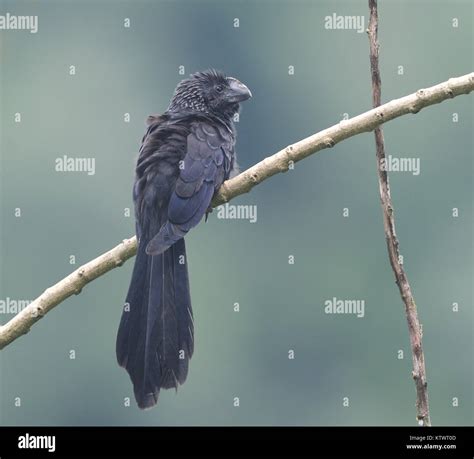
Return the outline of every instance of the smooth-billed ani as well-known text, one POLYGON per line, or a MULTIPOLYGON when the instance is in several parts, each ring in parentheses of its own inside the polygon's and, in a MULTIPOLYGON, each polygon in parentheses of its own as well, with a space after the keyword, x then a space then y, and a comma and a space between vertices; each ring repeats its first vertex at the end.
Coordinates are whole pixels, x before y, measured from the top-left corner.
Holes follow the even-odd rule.
POLYGON ((160 388, 176 388, 185 381, 188 371, 188 363, 194 348, 194 333, 184 236, 192 228, 197 225, 210 208, 212 197, 236 166, 234 147, 236 135, 233 118, 239 110, 239 103, 251 97, 249 89, 235 78, 229 78, 214 69, 193 74, 178 85, 166 113, 149 117, 147 130, 142 142, 136 167, 136 176, 133 190, 138 246, 132 277, 118 332, 116 347, 118 363, 127 370, 133 383, 135 397, 140 408, 149 408, 157 403, 160 388))

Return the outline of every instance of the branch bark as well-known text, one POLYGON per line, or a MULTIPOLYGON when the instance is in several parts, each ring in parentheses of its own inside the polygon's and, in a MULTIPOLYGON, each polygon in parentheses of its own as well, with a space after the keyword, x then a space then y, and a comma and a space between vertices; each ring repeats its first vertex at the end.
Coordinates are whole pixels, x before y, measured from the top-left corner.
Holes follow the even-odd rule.
MULTIPOLYGON (((405 309, 410 339, 413 367, 412 375, 414 379, 416 388, 416 408, 418 423, 423 426, 431 426, 428 398, 427 383, 424 356, 422 345, 422 333, 418 317, 417 309, 408 279, 400 260, 399 243, 396 235, 394 211, 390 191, 388 173, 381 165, 386 163, 386 159, 383 132, 381 126, 374 129, 376 149, 377 167, 380 197, 383 215, 383 221, 386 241, 390 263, 392 267, 405 309)), ((379 107, 381 103, 381 81, 379 69, 378 17, 377 0, 369 0, 370 17, 369 21, 368 32, 370 47, 370 60, 372 80, 372 90, 373 108, 379 107)))
MULTIPOLYGON (((392 101, 348 120, 344 120, 333 126, 289 146, 256 164, 239 175, 224 183, 211 203, 215 207, 251 190, 255 186, 277 173, 287 171, 291 163, 295 163, 323 149, 332 147, 339 142, 364 132, 370 132, 380 125, 393 119, 412 113, 416 113, 424 108, 463 94, 467 94, 474 90, 474 72, 444 82, 426 89, 421 89, 415 93, 392 101)), ((85 285, 120 265, 136 254, 136 237, 124 241, 116 247, 84 265, 48 289, 8 322, 0 328, 0 350, 30 330, 31 326, 56 306, 73 294, 78 294, 85 285)))

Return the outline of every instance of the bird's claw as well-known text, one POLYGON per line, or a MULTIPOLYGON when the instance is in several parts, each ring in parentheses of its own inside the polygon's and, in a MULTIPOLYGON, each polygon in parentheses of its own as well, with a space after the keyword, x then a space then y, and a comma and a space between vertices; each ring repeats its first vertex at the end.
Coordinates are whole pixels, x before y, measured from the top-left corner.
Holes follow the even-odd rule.
POLYGON ((212 206, 209 206, 206 211, 205 217, 205 221, 206 223, 208 219, 208 215, 213 212, 213 210, 212 206))

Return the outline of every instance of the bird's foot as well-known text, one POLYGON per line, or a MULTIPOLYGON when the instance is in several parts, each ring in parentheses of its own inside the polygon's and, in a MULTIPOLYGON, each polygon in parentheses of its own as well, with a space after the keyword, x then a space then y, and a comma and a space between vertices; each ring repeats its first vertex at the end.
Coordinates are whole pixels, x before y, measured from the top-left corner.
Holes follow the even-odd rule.
POLYGON ((209 206, 206 211, 205 217, 205 221, 206 223, 208 219, 208 215, 213 212, 213 208, 210 206, 209 206))

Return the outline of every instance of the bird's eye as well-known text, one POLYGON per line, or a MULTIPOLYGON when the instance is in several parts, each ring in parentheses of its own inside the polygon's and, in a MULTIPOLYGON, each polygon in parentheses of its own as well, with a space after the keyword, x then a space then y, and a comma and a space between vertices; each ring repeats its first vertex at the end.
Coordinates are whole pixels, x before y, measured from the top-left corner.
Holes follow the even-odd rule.
POLYGON ((218 93, 222 92, 223 90, 223 86, 221 85, 217 85, 216 88, 215 88, 218 93))

